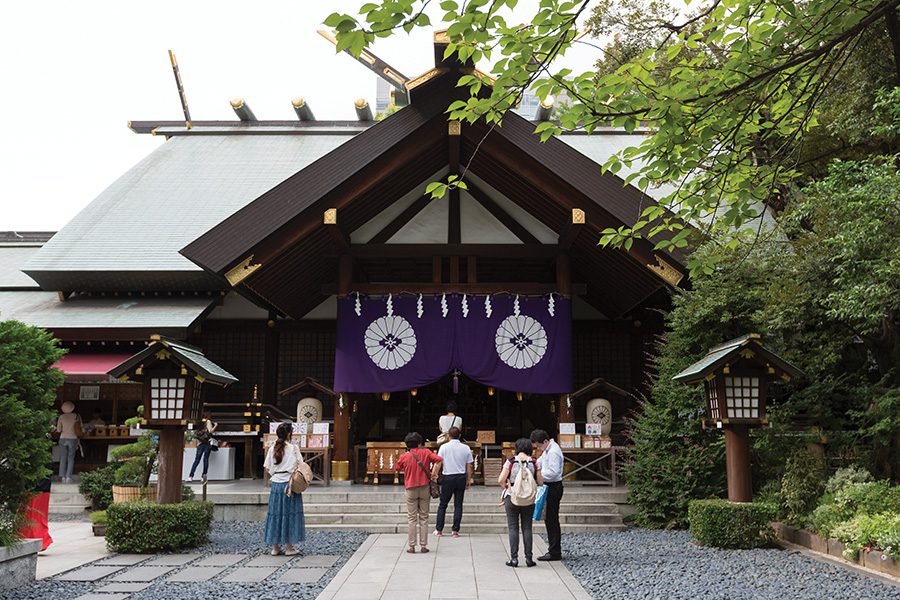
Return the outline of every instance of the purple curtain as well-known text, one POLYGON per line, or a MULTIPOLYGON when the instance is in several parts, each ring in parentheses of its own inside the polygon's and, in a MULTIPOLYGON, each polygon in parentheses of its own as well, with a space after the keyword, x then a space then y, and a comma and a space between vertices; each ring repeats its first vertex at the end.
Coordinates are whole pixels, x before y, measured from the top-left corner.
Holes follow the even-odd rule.
POLYGON ((449 294, 445 296, 420 296, 405 295, 380 298, 350 297, 338 300, 337 335, 334 390, 344 392, 365 392, 400 391, 427 385, 457 369, 480 384, 507 390, 540 393, 565 393, 571 391, 571 303, 560 297, 530 297, 505 295, 471 296, 449 294))

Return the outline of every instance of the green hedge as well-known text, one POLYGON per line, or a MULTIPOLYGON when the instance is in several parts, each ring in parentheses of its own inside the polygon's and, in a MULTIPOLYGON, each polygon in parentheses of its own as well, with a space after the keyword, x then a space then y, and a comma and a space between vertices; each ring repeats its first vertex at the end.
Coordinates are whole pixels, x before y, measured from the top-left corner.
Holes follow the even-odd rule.
POLYGON ((688 506, 688 516, 690 523, 690 532, 696 542, 704 546, 724 548, 753 548, 767 545, 772 540, 773 532, 769 524, 774 520, 777 514, 777 506, 766 503, 733 503, 722 499, 692 500, 688 506))
POLYGON ((213 514, 213 504, 209 502, 193 502, 173 504, 157 504, 146 500, 126 503, 112 504, 107 510, 108 527, 106 537, 108 547, 111 551, 129 553, 144 553, 160 551, 169 551, 199 546, 207 541, 213 514))

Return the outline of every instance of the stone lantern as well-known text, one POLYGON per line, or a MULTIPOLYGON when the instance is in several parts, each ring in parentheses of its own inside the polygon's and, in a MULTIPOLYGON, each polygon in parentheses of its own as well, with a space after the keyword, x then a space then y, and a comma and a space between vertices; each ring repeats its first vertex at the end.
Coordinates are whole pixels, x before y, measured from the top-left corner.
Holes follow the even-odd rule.
POLYGON ((703 383, 706 403, 706 418, 703 423, 704 427, 713 427, 725 430, 726 464, 729 500, 735 502, 748 502, 752 500, 752 493, 749 451, 749 427, 767 426, 766 405, 770 384, 779 379, 785 381, 804 375, 802 371, 762 345, 758 334, 748 334, 711 348, 703 358, 672 378, 687 384, 703 383))
POLYGON ((110 375, 123 381, 130 380, 142 383, 143 391, 144 420, 149 425, 160 430, 158 488, 157 498, 160 503, 178 503, 181 499, 181 482, 184 440, 184 432, 188 423, 196 422, 201 414, 204 398, 204 391, 208 385, 225 387, 238 380, 229 373, 205 357, 200 349, 180 342, 154 335, 147 347, 109 371, 110 375))

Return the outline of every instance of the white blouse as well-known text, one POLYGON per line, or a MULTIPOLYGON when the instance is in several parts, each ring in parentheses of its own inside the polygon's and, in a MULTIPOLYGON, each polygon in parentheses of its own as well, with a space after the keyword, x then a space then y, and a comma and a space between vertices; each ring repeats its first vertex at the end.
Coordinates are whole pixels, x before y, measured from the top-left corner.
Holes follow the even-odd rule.
POLYGON ((281 462, 276 465, 274 457, 275 443, 268 450, 265 458, 264 467, 268 472, 272 483, 284 483, 289 482, 292 474, 296 469, 297 465, 304 462, 301 452, 292 444, 287 444, 281 462))

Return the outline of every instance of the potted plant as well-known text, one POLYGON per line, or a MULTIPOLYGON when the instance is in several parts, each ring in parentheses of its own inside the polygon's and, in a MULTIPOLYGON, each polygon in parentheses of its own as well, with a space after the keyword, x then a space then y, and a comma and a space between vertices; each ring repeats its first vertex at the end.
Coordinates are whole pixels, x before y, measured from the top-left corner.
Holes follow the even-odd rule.
POLYGON ((91 512, 90 517, 94 536, 102 537, 106 535, 107 521, 107 512, 103 510, 91 512))
MULTIPOLYGON (((113 502, 118 503, 144 499, 156 500, 156 487, 149 487, 149 480, 156 467, 158 452, 158 433, 153 430, 145 430, 143 435, 134 442, 111 450, 112 457, 123 464, 116 471, 112 488, 113 502)), ((143 407, 138 406, 138 416, 126 420, 126 424, 130 426, 138 425, 142 421, 143 407)))

